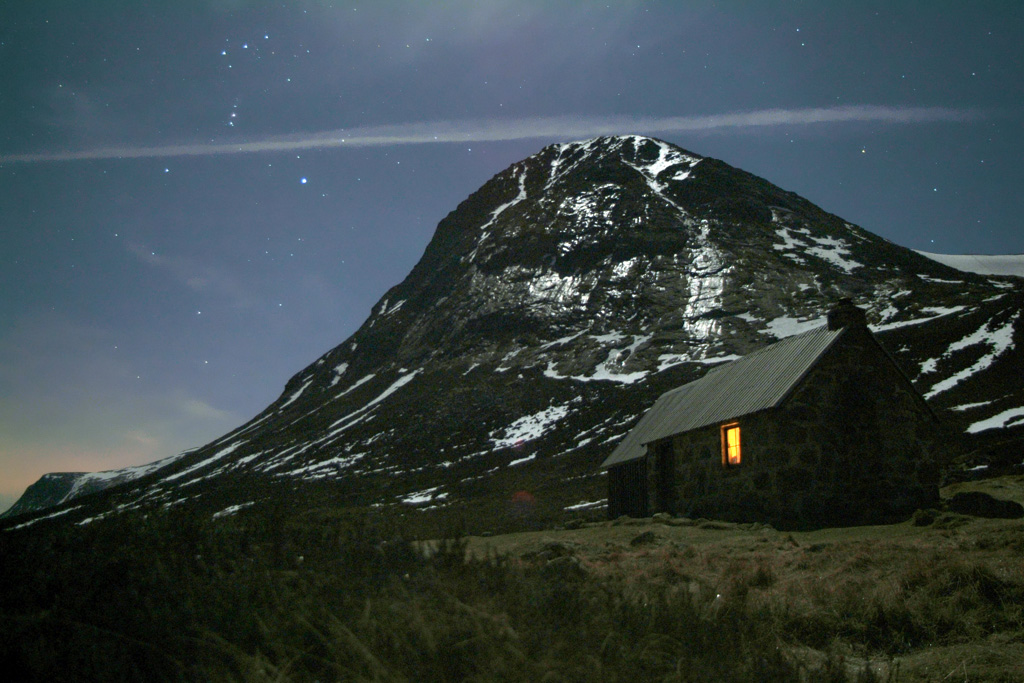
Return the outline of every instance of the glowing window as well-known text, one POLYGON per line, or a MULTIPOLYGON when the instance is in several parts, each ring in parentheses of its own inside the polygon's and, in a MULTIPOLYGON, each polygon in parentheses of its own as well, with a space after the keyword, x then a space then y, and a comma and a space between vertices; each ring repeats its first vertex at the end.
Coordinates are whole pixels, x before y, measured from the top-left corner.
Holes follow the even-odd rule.
POLYGON ((723 425, 721 429, 722 441, 722 460, 724 466, 737 466, 741 464, 741 452, 740 427, 736 422, 732 424, 723 425))

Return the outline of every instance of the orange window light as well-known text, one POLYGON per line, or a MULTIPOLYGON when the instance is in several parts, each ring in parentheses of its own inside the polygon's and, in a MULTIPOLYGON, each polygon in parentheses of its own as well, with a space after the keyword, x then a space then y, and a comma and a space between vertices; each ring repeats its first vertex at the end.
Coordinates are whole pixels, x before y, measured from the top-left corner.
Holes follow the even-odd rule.
POLYGON ((741 452, 740 429, 738 424, 735 423, 722 426, 722 439, 723 465, 730 466, 738 466, 741 462, 741 452))

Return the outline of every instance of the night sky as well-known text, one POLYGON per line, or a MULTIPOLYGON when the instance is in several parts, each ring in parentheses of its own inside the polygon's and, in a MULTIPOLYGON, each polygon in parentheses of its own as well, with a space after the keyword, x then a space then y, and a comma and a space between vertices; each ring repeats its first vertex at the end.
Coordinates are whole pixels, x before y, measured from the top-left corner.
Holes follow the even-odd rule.
POLYGON ((647 133, 748 170, 900 245, 943 253, 1024 253, 1024 2, 556 2, 500 1, 398 2, 103 1, 11 0, 0 7, 0 510, 45 472, 102 470, 144 463, 204 444, 249 419, 279 396, 287 379, 355 331, 387 288, 401 281, 421 255, 439 220, 497 172, 548 144, 616 133, 647 133))

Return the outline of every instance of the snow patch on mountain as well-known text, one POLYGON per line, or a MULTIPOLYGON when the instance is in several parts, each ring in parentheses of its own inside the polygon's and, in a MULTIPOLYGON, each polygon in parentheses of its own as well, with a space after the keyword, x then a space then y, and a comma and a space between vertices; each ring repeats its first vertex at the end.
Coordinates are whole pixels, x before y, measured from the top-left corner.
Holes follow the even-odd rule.
POLYGON ((203 468, 235 451, 248 441, 243 439, 219 450, 209 457, 177 473, 168 476, 163 479, 164 482, 175 480, 203 468))
POLYGON ((1014 323, 1020 315, 1015 313, 1003 326, 995 327, 992 321, 973 333, 952 344, 943 355, 943 358, 951 357, 958 351, 977 345, 988 345, 990 350, 971 366, 937 383, 924 395, 927 400, 950 389, 971 376, 987 368, 1001 355, 1014 347, 1013 337, 1014 323))
POLYGON ((607 498, 603 498, 595 501, 584 501, 568 506, 564 507, 564 510, 569 511, 574 511, 591 510, 607 505, 607 498))
POLYGON ((239 430, 229 433, 220 439, 208 445, 209 446, 217 445, 218 442, 226 441, 231 438, 237 438, 242 435, 253 431, 264 422, 274 415, 274 412, 269 412, 253 422, 239 430))
POLYGON ((400 502, 410 505, 420 505, 431 502, 435 500, 442 500, 448 497, 448 492, 437 492, 443 487, 438 486, 411 493, 400 497, 400 502))
POLYGON ((599 140, 595 138, 593 139, 579 142, 558 144, 555 148, 557 153, 550 166, 548 176, 548 180, 544 188, 545 192, 549 191, 553 185, 566 176, 582 161, 588 157, 592 146, 599 140), (572 151, 578 151, 582 152, 577 159, 564 166, 566 154, 572 151))
POLYGON ((701 160, 683 153, 676 148, 661 141, 637 136, 632 136, 633 145, 638 148, 647 142, 654 142, 658 147, 658 158, 652 162, 645 164, 634 164, 622 159, 625 163, 643 175, 648 185, 654 193, 679 209, 676 203, 664 196, 667 185, 658 179, 662 172, 671 167, 681 165, 686 165, 688 170, 677 172, 672 180, 685 180, 690 176, 690 170, 701 160))
POLYGON ((631 384, 642 380, 650 374, 645 371, 629 372, 631 373, 616 372, 612 369, 620 354, 612 351, 606 360, 596 366, 593 373, 589 375, 563 375, 558 373, 556 369, 556 361, 549 361, 543 373, 545 377, 560 380, 573 380, 581 382, 602 381, 607 381, 625 384, 631 384), (615 358, 610 358, 613 354, 615 358))
POLYGON ((547 342, 539 347, 539 350, 546 350, 550 348, 562 346, 574 340, 587 333, 586 328, 574 334, 551 341, 552 342, 547 342))
POLYGON ((43 516, 34 518, 28 521, 11 528, 14 530, 25 528, 43 520, 55 518, 69 513, 76 510, 81 509, 82 506, 73 506, 75 507, 68 508, 43 516))
POLYGON ((370 418, 370 410, 414 379, 423 369, 418 369, 411 372, 402 369, 404 374, 370 402, 338 419, 331 423, 328 427, 329 431, 322 437, 314 442, 318 444, 328 443, 336 438, 340 434, 353 426, 370 418))
POLYGON ((659 373, 671 367, 692 361, 690 353, 684 353, 682 354, 663 354, 658 357, 658 366, 656 372, 659 373))
POLYGON ((508 463, 507 467, 514 467, 532 461, 536 459, 536 453, 532 453, 529 455, 512 461, 508 463))
MULTIPOLYGON (((593 374, 587 379, 594 380, 607 380, 630 384, 644 379, 649 373, 644 371, 627 373, 622 371, 625 363, 631 357, 638 348, 650 342, 654 335, 633 336, 630 343, 623 348, 614 348, 609 351, 605 360, 596 367, 593 374)), ((620 333, 612 334, 594 337, 598 342, 609 341, 616 345, 626 337, 620 333)))
MULTIPOLYGON (((622 162, 635 170, 644 177, 647 185, 656 196, 673 207, 682 214, 686 214, 685 209, 665 194, 668 185, 659 181, 658 175, 667 168, 680 164, 685 164, 691 168, 699 162, 699 160, 679 152, 661 141, 651 140, 659 145, 659 157, 653 162, 643 165, 631 163, 623 157, 622 162)), ((673 178, 673 180, 686 180, 690 174, 687 170, 680 178, 673 178)), ((636 139, 633 144, 639 146, 640 142, 636 139)))
POLYGON ((378 314, 379 317, 386 317, 391 315, 400 309, 406 302, 406 300, 400 300, 392 305, 389 303, 389 299, 386 298, 381 302, 378 314))
POLYGON ((1024 423, 1024 407, 1006 410, 989 418, 975 423, 968 427, 966 431, 969 433, 976 433, 990 429, 1012 427, 1024 423))
POLYGON ((702 364, 719 364, 739 359, 743 357, 736 354, 729 354, 727 355, 705 358, 693 361, 702 364))
POLYGON ((956 306, 952 307, 924 307, 919 310, 925 313, 930 313, 929 317, 919 318, 868 326, 874 332, 879 332, 897 329, 903 327, 917 325, 935 320, 939 318, 955 314, 967 309, 967 306, 956 306))
POLYGON ((488 221, 479 228, 480 236, 474 249, 464 260, 471 262, 476 258, 478 251, 490 234, 489 229, 501 215, 508 209, 527 198, 526 185, 526 170, 525 166, 521 166, 516 175, 518 182, 519 191, 516 197, 494 209, 488 221))
POLYGON ((772 245, 774 250, 783 251, 796 250, 807 247, 806 243, 793 237, 793 233, 810 236, 811 232, 807 229, 803 228, 800 229, 784 227, 775 231, 775 233, 783 242, 772 245))
POLYGON ((705 365, 713 365, 736 360, 743 357, 735 354, 701 358, 694 358, 692 352, 680 354, 663 354, 658 357, 658 368, 656 372, 661 372, 671 367, 685 363, 693 363, 705 365))
POLYGON ((279 468, 317 445, 318 442, 310 442, 303 445, 292 445, 269 457, 265 458, 252 469, 255 471, 270 472, 279 468))
POLYGON ((346 395, 376 377, 376 373, 371 373, 361 378, 354 383, 345 390, 338 394, 335 398, 340 398, 346 395))
POLYGON ((964 281, 960 280, 954 280, 934 277, 924 274, 918 274, 917 277, 925 282, 937 284, 960 284, 964 281))
MULTIPOLYGON (((844 240, 831 237, 814 237, 810 230, 785 227, 775 230, 775 234, 783 241, 772 245, 774 250, 786 252, 784 255, 800 263, 807 263, 800 253, 808 254, 824 260, 847 273, 851 273, 858 268, 862 268, 863 264, 850 259, 850 244, 844 240), (806 237, 802 240, 798 235, 806 237)), ((773 218, 776 217, 773 211, 773 218)))
POLYGON ((803 333, 827 324, 827 318, 825 317, 802 320, 787 316, 780 316, 766 323, 767 333, 772 335, 779 339, 792 336, 803 333))
POLYGON ((256 501, 250 501, 248 502, 232 505, 212 515, 213 519, 217 519, 233 515, 244 509, 245 509, 254 505, 256 501))
POLYGON ((850 254, 848 249, 839 246, 827 247, 816 246, 807 248, 806 253, 816 256, 830 263, 848 273, 852 273, 856 269, 864 266, 860 263, 844 257, 850 254))
POLYGON ((538 438, 569 414, 569 408, 567 404, 551 406, 539 412, 519 418, 503 429, 491 433, 490 437, 495 447, 500 448, 514 447, 538 438))
POLYGON ((305 479, 315 480, 337 475, 343 470, 348 469, 367 456, 366 451, 338 456, 326 460, 315 462, 281 474, 301 477, 305 479))
POLYGON ((349 362, 343 362, 335 367, 332 374, 333 374, 329 387, 333 387, 340 382, 342 377, 347 370, 349 366, 349 362))
POLYGON ((479 316, 512 307, 528 306, 534 313, 555 316, 569 309, 577 309, 585 305, 589 299, 593 273, 562 275, 546 267, 514 265, 499 272, 485 273, 475 269, 471 274, 467 289, 475 295, 479 293, 484 302, 477 312, 479 316))
POLYGON ((258 459, 267 452, 262 450, 244 457, 237 460, 229 459, 226 463, 211 470, 203 475, 185 482, 182 486, 189 486, 206 479, 221 475, 244 466, 247 463, 258 459))
POLYGON ((279 410, 282 410, 296 401, 309 386, 313 381, 315 377, 311 377, 296 391, 280 406, 279 410))
POLYGON ((988 401, 977 402, 955 406, 951 407, 950 410, 960 412, 962 412, 989 405, 995 402, 995 400, 986 400, 988 401))

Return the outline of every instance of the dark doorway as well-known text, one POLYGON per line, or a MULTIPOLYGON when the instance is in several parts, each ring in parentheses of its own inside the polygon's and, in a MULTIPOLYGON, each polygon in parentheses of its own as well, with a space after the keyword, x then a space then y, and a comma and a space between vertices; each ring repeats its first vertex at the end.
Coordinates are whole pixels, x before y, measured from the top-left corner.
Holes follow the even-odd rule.
POLYGON ((638 459, 609 469, 609 497, 608 508, 609 516, 614 519, 622 515, 633 517, 646 517, 648 513, 647 470, 646 459, 638 459))
POLYGON ((676 514, 676 495, 675 474, 676 466, 674 449, 671 440, 657 444, 655 452, 655 463, 656 485, 655 511, 676 514))

